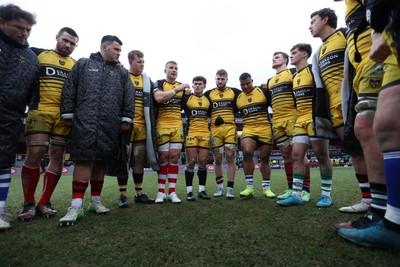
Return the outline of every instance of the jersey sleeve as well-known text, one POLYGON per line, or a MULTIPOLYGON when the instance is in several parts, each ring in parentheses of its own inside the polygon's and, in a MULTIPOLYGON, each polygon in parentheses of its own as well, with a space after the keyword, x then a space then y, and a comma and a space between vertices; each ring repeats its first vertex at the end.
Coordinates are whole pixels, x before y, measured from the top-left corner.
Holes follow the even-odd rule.
POLYGON ((237 107, 237 99, 240 93, 242 93, 242 91, 237 88, 232 88, 232 89, 234 92, 233 110, 235 114, 239 113, 239 111, 237 107))
POLYGON ((372 0, 364 0, 364 4, 366 8, 368 16, 366 16, 368 22, 372 28, 376 31, 380 33, 382 33, 389 22, 389 15, 392 9, 396 8, 392 6, 387 2, 396 2, 398 1, 372 0))
POLYGON ((150 79, 152 78, 149 78, 150 82, 150 89, 153 90, 157 87, 156 86, 155 83, 150 79))
POLYGON ((190 96, 190 95, 183 94, 181 102, 181 109, 185 110, 186 113, 187 107, 187 103, 190 96))
POLYGON ((163 88, 164 80, 157 80, 155 83, 153 90, 153 93, 158 90, 163 91, 163 88))

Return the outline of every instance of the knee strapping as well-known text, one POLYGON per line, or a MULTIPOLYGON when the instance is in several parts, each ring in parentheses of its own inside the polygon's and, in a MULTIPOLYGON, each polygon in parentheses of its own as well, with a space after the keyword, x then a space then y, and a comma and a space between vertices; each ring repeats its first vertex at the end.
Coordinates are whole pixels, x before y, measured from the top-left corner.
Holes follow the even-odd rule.
POLYGON ((50 140, 50 145, 53 146, 57 146, 66 147, 67 145, 67 141, 63 140, 60 140, 52 138, 50 140))
POLYGON ((357 113, 362 115, 369 114, 374 114, 376 110, 377 104, 377 98, 375 97, 362 97, 360 98, 359 98, 358 102, 355 106, 355 109, 357 113))
POLYGON ((224 147, 222 146, 220 147, 212 148, 213 153, 223 153, 224 151, 224 147))
POLYGON ((194 173, 194 168, 190 168, 187 166, 186 165, 185 171, 191 172, 194 173))
POLYGON ((276 144, 279 149, 290 146, 291 144, 291 143, 288 137, 286 136, 276 139, 276 144))
POLYGON ((28 141, 30 142, 26 142, 27 147, 40 146, 44 146, 48 147, 49 146, 49 142, 47 141, 28 141))
POLYGON ((134 156, 145 155, 146 151, 145 146, 134 146, 133 149, 133 154, 134 156))
POLYGON ((237 145, 233 144, 225 144, 225 148, 227 148, 233 151, 236 151, 237 149, 237 145))

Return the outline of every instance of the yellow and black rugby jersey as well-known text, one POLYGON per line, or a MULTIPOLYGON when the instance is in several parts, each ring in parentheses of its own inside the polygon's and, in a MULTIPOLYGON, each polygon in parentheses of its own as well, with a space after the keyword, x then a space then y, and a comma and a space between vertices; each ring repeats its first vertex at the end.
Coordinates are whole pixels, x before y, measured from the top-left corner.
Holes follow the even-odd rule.
POLYGON ((39 102, 37 107, 29 107, 32 109, 39 109, 52 110, 59 111, 60 106, 61 94, 64 82, 73 66, 77 62, 71 57, 63 57, 53 50, 48 50, 36 48, 30 48, 37 56, 40 66, 40 90, 38 98, 39 102))
POLYGON ((347 44, 349 56, 349 59, 352 65, 357 69, 360 61, 356 59, 356 47, 361 57, 361 60, 369 60, 369 52, 372 45, 371 32, 371 28, 366 21, 365 15, 366 11, 365 7, 359 1, 355 0, 345 0, 346 4, 346 11, 345 16, 346 24, 348 29, 347 38, 347 44), (354 36, 358 28, 363 31, 359 34, 355 40, 354 36))
POLYGON ((192 132, 208 132, 208 117, 210 116, 210 112, 211 104, 208 98, 203 95, 201 96, 192 95, 188 96, 184 94, 183 99, 182 108, 184 109, 187 119, 186 128, 192 132))
MULTIPOLYGON (((169 128, 182 127, 181 106, 181 101, 184 91, 179 91, 174 97, 167 101, 163 103, 157 103, 157 127, 169 128)), ((175 82, 173 85, 164 79, 156 82, 156 86, 154 90, 160 90, 164 92, 170 91, 180 86, 181 82, 175 82)))
POLYGON ((269 98, 269 94, 267 89, 263 89, 256 87, 249 93, 241 92, 238 96, 236 101, 237 109, 241 112, 243 120, 243 125, 264 124, 268 125, 269 123, 268 107, 270 102, 269 98))
POLYGON ((329 93, 330 99, 330 106, 335 107, 341 103, 341 92, 342 82, 344 74, 343 72, 344 64, 344 58, 347 41, 344 32, 341 30, 337 30, 331 35, 323 41, 318 58, 318 62, 321 73, 322 78, 324 82, 325 86, 329 93))
POLYGON ((215 119, 220 115, 225 122, 230 123, 235 123, 234 113, 237 112, 236 101, 237 96, 242 91, 236 88, 231 88, 227 87, 223 90, 219 90, 218 87, 205 92, 204 94, 210 101, 212 106, 211 115, 211 122, 213 126, 215 123, 215 119))
POLYGON ((131 73, 130 74, 130 78, 134 86, 135 90, 135 106, 134 123, 137 125, 145 125, 144 113, 143 96, 143 78, 141 74, 139 75, 135 75, 131 73))
POLYGON ((314 83, 312 73, 309 67, 307 66, 295 74, 293 78, 293 91, 295 98, 296 102, 297 114, 297 118, 302 117, 301 120, 308 119, 312 119, 312 104, 314 89, 314 83))
POLYGON ((273 121, 286 121, 291 119, 295 120, 296 114, 295 99, 294 99, 292 82, 293 74, 288 68, 287 70, 282 71, 271 77, 268 81, 268 88, 270 91, 272 100, 271 103, 273 114, 273 121))

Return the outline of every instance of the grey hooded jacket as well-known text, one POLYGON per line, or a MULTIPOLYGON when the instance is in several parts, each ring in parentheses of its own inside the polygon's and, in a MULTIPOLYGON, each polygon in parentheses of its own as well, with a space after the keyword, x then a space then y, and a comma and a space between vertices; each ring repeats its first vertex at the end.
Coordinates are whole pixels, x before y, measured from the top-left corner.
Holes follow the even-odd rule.
POLYGON ((73 123, 70 141, 71 145, 70 156, 71 160, 113 160, 117 159, 120 148, 120 126, 123 121, 131 123, 133 121, 134 107, 134 89, 127 70, 118 64, 105 62, 100 53, 94 53, 88 58, 79 59, 70 72, 65 82, 61 98, 61 115, 64 119, 73 118, 73 123))

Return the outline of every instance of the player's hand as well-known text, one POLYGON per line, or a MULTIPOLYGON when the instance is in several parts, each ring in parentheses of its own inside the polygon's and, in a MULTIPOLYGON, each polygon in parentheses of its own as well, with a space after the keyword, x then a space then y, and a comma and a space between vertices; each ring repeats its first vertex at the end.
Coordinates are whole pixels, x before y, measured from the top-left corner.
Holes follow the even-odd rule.
POLYGON ((183 91, 187 89, 191 90, 190 89, 190 85, 186 83, 182 83, 180 86, 175 89, 177 94, 179 92, 182 91, 183 91))
POLYGON ((380 33, 374 33, 372 36, 372 46, 370 50, 370 54, 369 57, 374 61, 379 64, 383 63, 386 59, 391 53, 390 47, 388 45, 380 33))
POLYGON ((120 127, 121 131, 125 131, 129 130, 130 126, 130 123, 126 122, 122 122, 121 126, 120 127))
POLYGON ((186 88, 185 91, 185 95, 191 95, 192 93, 191 89, 190 88, 186 88))
POLYGON ((68 127, 72 127, 73 123, 72 119, 63 119, 64 126, 68 127))

